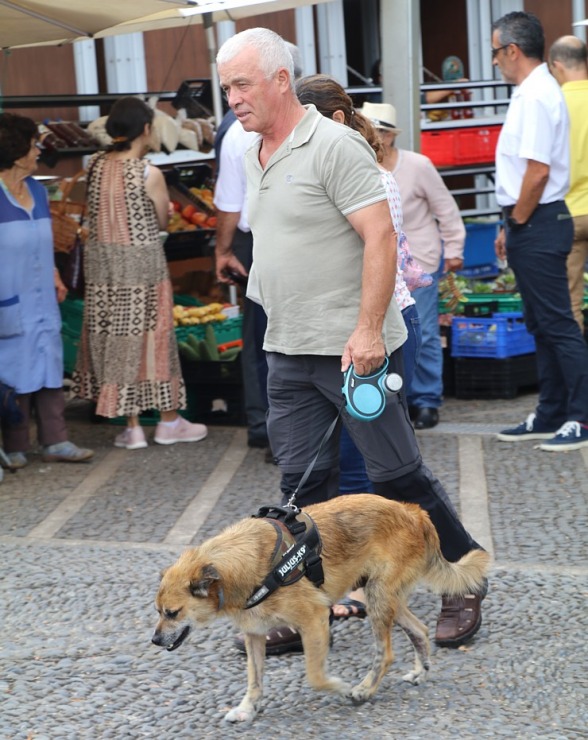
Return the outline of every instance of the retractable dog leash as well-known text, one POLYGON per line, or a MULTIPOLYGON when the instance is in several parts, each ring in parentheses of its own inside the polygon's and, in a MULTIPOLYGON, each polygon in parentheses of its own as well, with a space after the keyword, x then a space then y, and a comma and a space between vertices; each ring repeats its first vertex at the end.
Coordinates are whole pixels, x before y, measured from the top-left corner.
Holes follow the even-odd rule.
POLYGON ((297 495, 308 479, 325 445, 332 435, 344 408, 352 416, 361 421, 370 421, 380 416, 384 410, 389 397, 401 390, 403 383, 402 377, 395 373, 387 373, 389 361, 386 357, 383 364, 376 372, 366 376, 356 374, 353 364, 345 371, 342 389, 343 399, 336 416, 327 429, 319 445, 318 451, 308 466, 295 490, 288 501, 287 506, 297 508, 293 505, 297 495))

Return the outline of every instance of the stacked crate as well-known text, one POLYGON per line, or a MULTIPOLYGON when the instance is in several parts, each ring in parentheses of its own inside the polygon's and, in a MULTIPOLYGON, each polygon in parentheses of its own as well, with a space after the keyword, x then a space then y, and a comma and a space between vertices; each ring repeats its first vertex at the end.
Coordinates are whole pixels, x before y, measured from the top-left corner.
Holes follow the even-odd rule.
POLYGON ((490 317, 453 317, 451 328, 451 354, 454 361, 454 374, 455 396, 462 399, 473 398, 514 398, 522 388, 536 387, 537 379, 534 340, 525 327, 522 313, 518 312, 504 313, 495 313, 490 317))

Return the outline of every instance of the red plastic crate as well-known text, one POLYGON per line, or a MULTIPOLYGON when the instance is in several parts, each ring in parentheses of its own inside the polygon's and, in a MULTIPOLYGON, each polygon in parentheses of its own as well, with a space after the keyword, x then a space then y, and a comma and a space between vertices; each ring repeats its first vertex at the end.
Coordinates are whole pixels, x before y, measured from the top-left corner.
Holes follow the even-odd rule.
POLYGON ((456 161, 455 152, 457 135, 455 130, 449 130, 445 131, 433 131, 421 133, 421 153, 429 158, 437 167, 455 165, 456 161))
POLYGON ((455 151, 455 160, 457 164, 491 163, 495 161, 495 153, 501 126, 490 126, 486 127, 475 127, 456 130, 455 151))

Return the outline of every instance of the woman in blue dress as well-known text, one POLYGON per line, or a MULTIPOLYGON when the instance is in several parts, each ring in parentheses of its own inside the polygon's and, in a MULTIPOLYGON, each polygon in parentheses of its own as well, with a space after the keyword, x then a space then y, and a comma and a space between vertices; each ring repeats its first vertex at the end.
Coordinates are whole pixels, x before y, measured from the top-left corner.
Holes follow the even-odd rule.
POLYGON ((35 122, 23 116, 5 113, 0 115, 0 290, 0 380, 15 389, 19 405, 23 413, 22 421, 15 425, 0 421, 4 449, 13 468, 27 465, 26 453, 30 450, 29 429, 31 416, 35 416, 43 461, 81 462, 91 458, 94 451, 80 448, 68 441, 64 417, 63 370, 63 352, 61 336, 61 322, 58 300, 65 299, 66 291, 54 266, 53 240, 48 199, 44 186, 31 177, 37 168, 39 134, 35 122))

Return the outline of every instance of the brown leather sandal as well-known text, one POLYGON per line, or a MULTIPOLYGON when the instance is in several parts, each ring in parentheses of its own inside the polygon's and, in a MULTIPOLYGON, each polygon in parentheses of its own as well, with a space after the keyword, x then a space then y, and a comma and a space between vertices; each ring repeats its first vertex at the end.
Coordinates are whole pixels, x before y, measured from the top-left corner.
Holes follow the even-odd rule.
POLYGON ((478 631, 482 623, 481 604, 485 594, 468 594, 464 596, 442 596, 442 607, 438 619, 435 637, 436 644, 442 647, 456 648, 470 641, 478 631))
MULTIPOLYGON (((285 626, 271 629, 266 635, 266 655, 278 655, 293 652, 303 652, 302 640, 299 633, 295 629, 285 626)), ((244 636, 240 634, 234 638, 233 644, 239 652, 246 653, 244 636)))

